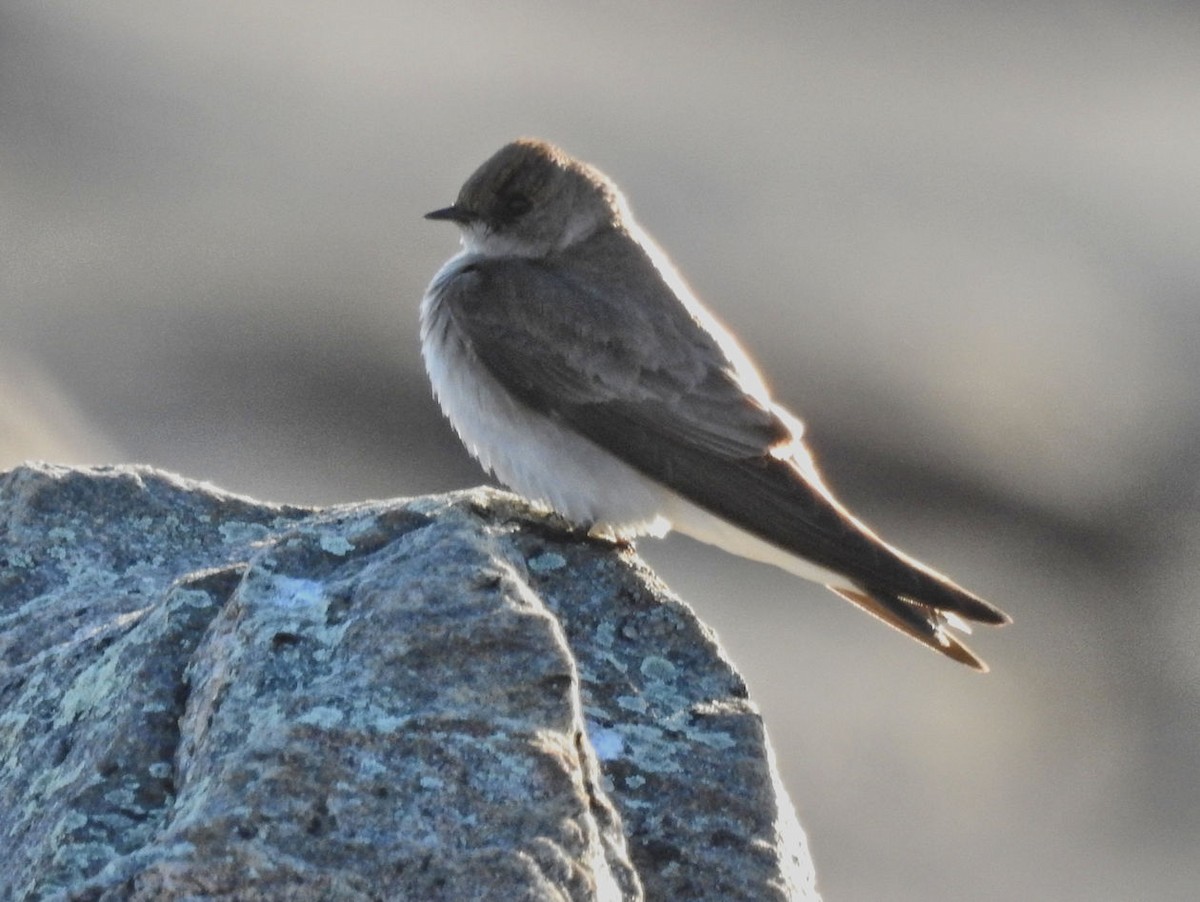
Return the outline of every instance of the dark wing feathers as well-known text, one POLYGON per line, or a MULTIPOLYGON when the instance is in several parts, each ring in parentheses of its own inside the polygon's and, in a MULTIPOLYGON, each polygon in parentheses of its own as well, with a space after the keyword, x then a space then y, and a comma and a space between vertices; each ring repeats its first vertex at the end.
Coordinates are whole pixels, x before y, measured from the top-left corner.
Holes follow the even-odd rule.
POLYGON ((902 556, 825 497, 790 462, 777 459, 760 450, 755 457, 735 458, 718 456, 709 449, 690 444, 661 441, 664 430, 658 426, 671 417, 664 405, 644 403, 635 406, 619 402, 568 410, 564 417, 574 428, 652 477, 668 482, 697 505, 827 569, 844 574, 872 592, 915 599, 980 622, 1003 623, 1008 620, 1001 612, 915 561, 902 556))
MULTIPOLYGON (((560 268, 517 257, 481 261, 445 287, 442 299, 479 358, 499 382, 534 410, 569 422, 615 403, 614 413, 622 428, 642 429, 654 437, 673 439, 724 458, 757 457, 792 433, 769 408, 744 404, 744 391, 732 369, 713 366, 712 361, 725 359, 715 341, 674 299, 618 310, 594 279, 565 277, 560 268), (673 358, 662 358, 662 347, 679 350, 673 358)), ((647 282, 668 294, 647 259, 647 282)))
POLYGON ((846 576, 862 588, 862 595, 839 593, 905 632, 965 663, 978 662, 954 640, 943 637, 936 607, 985 623, 1007 623, 1005 614, 886 545, 824 495, 793 463, 772 457, 770 449, 793 436, 789 426, 768 406, 748 404, 743 383, 713 338, 673 295, 631 307, 612 303, 625 292, 670 291, 646 257, 643 271, 616 273, 583 259, 571 261, 572 278, 563 266, 520 258, 478 260, 444 286, 442 299, 482 363, 503 386, 532 409, 564 422, 640 471, 672 486, 694 503, 773 544, 846 576), (663 360, 663 348, 675 351, 674 358, 663 360))

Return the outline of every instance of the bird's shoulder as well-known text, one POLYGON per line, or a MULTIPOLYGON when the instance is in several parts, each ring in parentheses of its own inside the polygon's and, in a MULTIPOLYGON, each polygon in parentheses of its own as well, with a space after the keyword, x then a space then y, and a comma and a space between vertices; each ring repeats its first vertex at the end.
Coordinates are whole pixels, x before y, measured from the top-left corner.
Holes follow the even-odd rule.
POLYGON ((481 356, 501 355, 545 362, 554 360, 603 384, 614 379, 632 390, 646 378, 684 390, 704 382, 714 370, 730 365, 714 337, 699 323, 641 246, 629 236, 616 232, 590 239, 561 252, 540 257, 463 254, 430 287, 436 301, 481 356))

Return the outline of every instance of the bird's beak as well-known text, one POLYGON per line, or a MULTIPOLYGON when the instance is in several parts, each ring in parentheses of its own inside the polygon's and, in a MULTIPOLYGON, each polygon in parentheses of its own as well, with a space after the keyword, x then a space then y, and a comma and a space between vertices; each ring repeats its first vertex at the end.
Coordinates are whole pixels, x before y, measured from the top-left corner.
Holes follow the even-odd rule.
POLYGON ((425 214, 424 218, 428 220, 440 220, 451 221, 460 225, 464 225, 472 221, 476 218, 474 214, 464 208, 457 205, 453 205, 448 207, 436 210, 425 214))

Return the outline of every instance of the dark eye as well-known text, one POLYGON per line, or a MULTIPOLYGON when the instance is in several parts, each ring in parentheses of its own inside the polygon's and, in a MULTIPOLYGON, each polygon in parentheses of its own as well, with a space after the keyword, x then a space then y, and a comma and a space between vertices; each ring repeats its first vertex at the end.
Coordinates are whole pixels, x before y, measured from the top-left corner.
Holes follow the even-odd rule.
POLYGON ((515 194, 504 199, 503 205, 503 209, 505 217, 511 219, 517 219, 530 211, 532 204, 528 197, 522 194, 515 194))

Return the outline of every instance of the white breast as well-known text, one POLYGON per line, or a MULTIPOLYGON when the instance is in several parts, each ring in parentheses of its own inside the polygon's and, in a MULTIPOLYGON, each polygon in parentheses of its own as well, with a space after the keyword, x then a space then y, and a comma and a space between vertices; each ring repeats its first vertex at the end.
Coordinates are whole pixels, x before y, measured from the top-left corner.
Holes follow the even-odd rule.
POLYGON ((532 500, 543 502, 573 522, 621 537, 665 533, 671 526, 664 516, 671 503, 669 491, 578 434, 528 408, 509 394, 480 364, 440 297, 440 288, 474 257, 466 251, 448 261, 433 280, 421 303, 422 353, 434 392, 442 410, 472 455, 504 484, 532 500))

